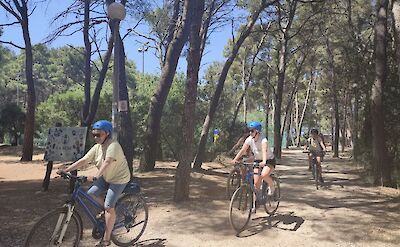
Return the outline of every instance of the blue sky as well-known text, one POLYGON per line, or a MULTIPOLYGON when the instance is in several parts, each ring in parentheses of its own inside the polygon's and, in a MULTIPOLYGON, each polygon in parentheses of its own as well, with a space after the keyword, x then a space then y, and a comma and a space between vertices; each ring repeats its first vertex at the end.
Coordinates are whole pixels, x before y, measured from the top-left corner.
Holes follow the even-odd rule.
MULTIPOLYGON (((29 19, 29 25, 32 43, 33 44, 37 44, 43 42, 43 39, 55 28, 50 26, 50 23, 55 14, 65 9, 72 1, 58 1, 50 1, 47 3, 39 5, 29 19)), ((201 70, 200 74, 202 75, 209 64, 215 61, 224 61, 223 52, 225 45, 230 36, 230 27, 221 30, 217 33, 212 34, 204 56, 202 62, 201 70)), ((135 62, 138 71, 142 72, 142 53, 137 52, 141 45, 137 42, 137 38, 129 37, 124 42, 127 57, 135 62)), ((15 25, 14 27, 7 27, 3 28, 3 34, 0 38, 3 41, 11 41, 23 47, 23 39, 21 29, 19 25, 15 25)), ((66 45, 83 46, 83 38, 81 33, 77 33, 76 35, 68 37, 61 37, 50 44, 50 47, 58 47, 66 45)), ((159 64, 157 58, 153 55, 153 51, 148 50, 144 57, 144 67, 145 73, 159 73, 159 64)), ((13 16, 7 15, 4 10, 0 7, 0 23, 7 23, 12 22, 15 20, 13 16)), ((178 71, 186 72, 186 61, 184 57, 181 57, 178 66, 178 71)), ((132 21, 127 17, 120 26, 122 35, 132 21)), ((9 46, 8 47, 19 53, 19 49, 9 46)))

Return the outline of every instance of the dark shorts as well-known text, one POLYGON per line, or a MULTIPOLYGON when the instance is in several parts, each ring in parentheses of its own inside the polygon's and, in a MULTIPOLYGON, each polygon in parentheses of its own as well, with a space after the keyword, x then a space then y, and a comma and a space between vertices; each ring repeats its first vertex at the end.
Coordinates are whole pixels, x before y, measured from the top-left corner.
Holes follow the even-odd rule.
POLYGON ((310 155, 312 155, 316 157, 320 157, 323 158, 324 154, 324 152, 322 151, 310 151, 310 155))
MULTIPOLYGON (((276 159, 274 158, 272 159, 270 159, 266 161, 267 166, 271 168, 275 169, 276 165, 276 159)), ((258 163, 262 161, 263 160, 256 160, 254 161, 258 163)))

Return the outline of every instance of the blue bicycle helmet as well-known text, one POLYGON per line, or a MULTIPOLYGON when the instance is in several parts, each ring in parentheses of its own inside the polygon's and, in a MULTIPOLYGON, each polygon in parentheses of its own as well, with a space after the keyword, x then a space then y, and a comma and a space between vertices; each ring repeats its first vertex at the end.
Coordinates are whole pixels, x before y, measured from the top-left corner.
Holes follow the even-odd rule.
POLYGON ((112 134, 112 128, 113 130, 112 123, 106 120, 100 120, 96 122, 92 125, 92 129, 99 129, 105 131, 105 132, 110 134, 111 132, 112 134))
POLYGON ((247 125, 248 128, 251 129, 255 129, 260 132, 261 132, 262 127, 261 123, 256 121, 252 121, 253 122, 249 122, 247 125))

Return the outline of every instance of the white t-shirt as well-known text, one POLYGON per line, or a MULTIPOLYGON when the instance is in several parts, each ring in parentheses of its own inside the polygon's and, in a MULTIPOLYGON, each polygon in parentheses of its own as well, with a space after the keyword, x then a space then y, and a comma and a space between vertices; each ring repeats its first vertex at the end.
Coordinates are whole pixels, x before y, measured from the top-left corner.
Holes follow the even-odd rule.
MULTIPOLYGON (((252 136, 249 136, 245 141, 245 143, 249 145, 252 152, 253 152, 255 160, 261 160, 263 159, 262 154, 262 143, 268 143, 267 139, 260 133, 258 134, 261 136, 259 136, 257 141, 254 140, 252 136)), ((268 148, 267 151, 267 160, 273 159, 274 157, 274 155, 271 148, 268 148)))

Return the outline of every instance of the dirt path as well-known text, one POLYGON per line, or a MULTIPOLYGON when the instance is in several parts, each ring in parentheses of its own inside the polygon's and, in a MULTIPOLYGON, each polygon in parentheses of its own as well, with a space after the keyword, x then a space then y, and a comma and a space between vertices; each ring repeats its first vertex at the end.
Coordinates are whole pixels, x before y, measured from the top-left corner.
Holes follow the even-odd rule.
MULTIPOLYGON (((269 217, 261 211, 254 215, 248 229, 237 236, 230 226, 228 219, 228 208, 229 202, 225 197, 225 181, 230 168, 218 163, 208 163, 204 164, 205 172, 192 174, 191 201, 181 204, 176 204, 171 201, 174 188, 175 163, 157 163, 157 170, 150 173, 138 174, 150 207, 150 218, 148 226, 137 246, 304 246, 400 246, 400 195, 398 190, 367 186, 360 177, 363 171, 346 159, 335 159, 327 158, 324 163, 325 186, 317 192, 307 171, 305 155, 298 151, 290 151, 283 154, 282 164, 278 167, 282 183, 282 201, 276 215, 269 217)), ((29 163, 19 163, 17 157, 0 155, 0 246, 20 246, 30 227, 42 214, 60 204, 66 198, 67 182, 56 179, 51 181, 49 193, 38 193, 45 170, 44 162, 39 161, 43 156, 35 156, 36 161, 29 163)), ((90 226, 86 225, 82 246, 94 246, 95 241, 90 237, 90 226)), ((92 173, 91 169, 80 174, 92 173)))

